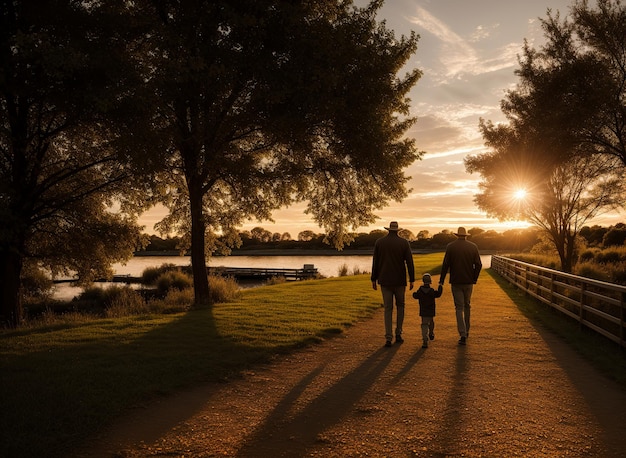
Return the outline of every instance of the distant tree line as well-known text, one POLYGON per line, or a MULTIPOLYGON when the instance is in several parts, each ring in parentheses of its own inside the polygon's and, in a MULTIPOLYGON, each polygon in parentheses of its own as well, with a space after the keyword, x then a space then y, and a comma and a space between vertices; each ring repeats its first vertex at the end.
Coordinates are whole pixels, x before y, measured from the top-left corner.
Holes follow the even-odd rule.
MULTIPOLYGON (((289 232, 273 233, 260 227, 256 227, 249 231, 243 231, 239 233, 242 243, 236 251, 257 250, 278 250, 303 249, 320 250, 329 248, 325 235, 308 230, 300 232, 294 239, 289 232)), ((541 236, 542 230, 532 227, 525 229, 512 229, 501 232, 476 228, 468 229, 473 241, 484 251, 500 251, 520 253, 528 252, 544 243, 541 236)), ((597 225, 583 227, 578 235, 585 247, 607 248, 626 245, 626 224, 620 223, 613 226, 605 227, 597 225)), ((419 231, 417 235, 405 229, 400 234, 409 241, 413 250, 443 250, 447 244, 457 239, 452 231, 444 230, 432 235, 426 230, 419 231)), ((364 232, 353 234, 353 241, 345 247, 344 251, 372 249, 376 240, 388 233, 383 230, 373 230, 368 233, 364 232)), ((148 243, 142 251, 179 251, 183 245, 181 237, 172 237, 162 238, 156 235, 150 235, 148 243)))

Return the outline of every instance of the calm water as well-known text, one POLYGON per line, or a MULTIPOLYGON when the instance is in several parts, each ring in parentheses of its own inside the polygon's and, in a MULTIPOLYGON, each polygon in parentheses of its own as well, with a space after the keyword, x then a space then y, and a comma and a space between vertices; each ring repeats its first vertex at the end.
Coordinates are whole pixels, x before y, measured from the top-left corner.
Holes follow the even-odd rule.
MULTIPOLYGON (((371 265, 372 259, 371 255, 347 255, 345 256, 247 256, 213 257, 207 265, 212 266, 274 268, 301 268, 306 264, 313 264, 321 275, 328 277, 338 276, 339 269, 346 264, 350 273, 356 269, 362 272, 371 272, 371 265)), ((146 268, 160 266, 167 263, 183 266, 190 266, 190 256, 145 256, 133 258, 125 264, 113 264, 114 274, 121 275, 140 276, 146 268)), ((54 297, 61 300, 68 300, 81 293, 83 289, 74 287, 68 284, 58 284, 56 289, 54 297)), ((491 255, 481 256, 484 268, 490 267, 491 255)))

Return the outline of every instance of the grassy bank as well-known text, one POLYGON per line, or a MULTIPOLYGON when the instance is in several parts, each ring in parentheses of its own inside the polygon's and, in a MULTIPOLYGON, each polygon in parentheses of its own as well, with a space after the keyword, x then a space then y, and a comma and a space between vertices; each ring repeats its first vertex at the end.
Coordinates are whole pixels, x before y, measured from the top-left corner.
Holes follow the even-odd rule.
POLYGON ((615 343, 590 329, 582 328, 578 322, 523 293, 490 269, 488 272, 495 282, 509 297, 523 314, 532 322, 541 326, 557 336, 605 375, 618 383, 626 390, 626 353, 615 343))
MULTIPOLYGON (((62 456, 89 435, 125 412, 128 408, 200 383, 225 380, 256 364, 268 361, 275 355, 338 334, 359 320, 369 317, 381 305, 380 291, 373 291, 367 274, 302 282, 291 282, 243 291, 238 301, 215 305, 210 309, 167 315, 147 315, 62 323, 19 330, 2 331, 0 335, 0 384, 2 388, 0 415, 0 457, 62 456)), ((441 262, 441 254, 416 256, 416 275, 428 271, 436 273, 441 262)))

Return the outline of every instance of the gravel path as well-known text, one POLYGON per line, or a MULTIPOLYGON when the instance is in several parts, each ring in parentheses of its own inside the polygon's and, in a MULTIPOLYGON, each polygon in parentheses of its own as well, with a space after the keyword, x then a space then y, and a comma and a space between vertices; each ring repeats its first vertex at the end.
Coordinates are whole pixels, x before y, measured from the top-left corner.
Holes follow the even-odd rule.
POLYGON ((90 442, 77 456, 86 458, 115 457, 356 457, 623 457, 626 449, 626 391, 605 378, 558 339, 527 321, 504 292, 481 298, 481 285, 495 280, 484 274, 474 292, 471 336, 466 347, 458 346, 452 300, 448 284, 437 306, 436 338, 428 349, 422 349, 416 300, 408 300, 404 344, 384 349, 382 308, 373 318, 357 324, 342 335, 315 346, 276 359, 272 364, 260 367, 231 382, 201 387, 136 411, 90 442))

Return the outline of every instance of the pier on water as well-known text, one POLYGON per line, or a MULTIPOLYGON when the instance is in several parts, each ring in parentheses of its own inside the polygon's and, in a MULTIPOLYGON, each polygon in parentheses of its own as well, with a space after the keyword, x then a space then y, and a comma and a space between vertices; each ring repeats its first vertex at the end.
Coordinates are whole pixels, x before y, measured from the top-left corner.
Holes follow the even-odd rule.
POLYGON ((222 266, 216 267, 211 266, 206 268, 210 275, 218 275, 232 277, 238 280, 263 280, 276 277, 283 277, 287 280, 304 280, 318 277, 318 271, 313 264, 304 264, 303 268, 284 268, 232 267, 226 267, 222 266))
MULTIPOLYGON (((247 267, 241 267, 207 266, 207 272, 211 275, 216 275, 234 278, 236 280, 265 280, 277 277, 283 277, 287 280, 303 280, 316 278, 318 275, 318 269, 312 264, 304 264, 303 268, 269 268, 247 267)), ((132 284, 137 284, 142 282, 142 277, 127 275, 114 275, 110 280, 104 279, 97 280, 97 282, 108 282, 132 284)), ((77 279, 56 279, 53 283, 74 283, 77 279)))

